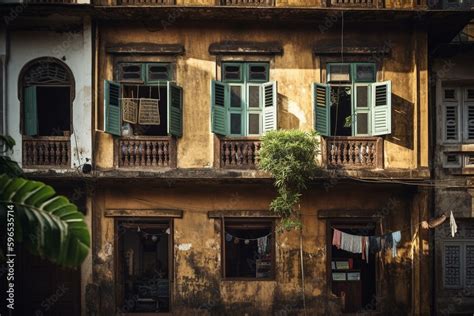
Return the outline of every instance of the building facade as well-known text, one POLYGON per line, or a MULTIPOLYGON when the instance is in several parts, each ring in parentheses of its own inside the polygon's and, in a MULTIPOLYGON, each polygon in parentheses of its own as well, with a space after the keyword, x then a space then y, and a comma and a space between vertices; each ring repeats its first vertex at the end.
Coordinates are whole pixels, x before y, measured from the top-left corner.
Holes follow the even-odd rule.
POLYGON ((449 41, 470 19, 465 11, 434 11, 422 2, 259 1, 250 3, 239 1, 167 1, 107 0, 83 5, 66 5, 67 18, 57 17, 53 5, 27 7, 20 19, 4 27, 5 33, 5 131, 14 137, 18 145, 13 156, 31 177, 48 181, 72 197, 78 188, 92 236, 91 254, 80 269, 79 301, 82 315, 168 314, 179 315, 289 315, 293 314, 332 315, 359 313, 370 315, 427 315, 432 313, 430 254, 430 233, 419 225, 432 217, 433 195, 428 183, 432 176, 430 160, 429 54, 444 41, 449 41), (276 194, 271 176, 257 169, 262 134, 279 128, 319 132, 321 176, 314 178, 299 205, 303 225, 302 232, 278 230, 279 219, 268 208, 276 194), (358 254, 341 251, 332 245, 334 229, 357 235, 382 235, 401 230, 399 248, 371 254, 366 261, 358 254), (39 31, 47 18, 32 19, 39 12, 56 17, 60 29, 39 31), (66 49, 53 50, 66 45, 70 28, 75 30, 72 42, 66 49), (25 47, 38 42, 38 50, 25 47))

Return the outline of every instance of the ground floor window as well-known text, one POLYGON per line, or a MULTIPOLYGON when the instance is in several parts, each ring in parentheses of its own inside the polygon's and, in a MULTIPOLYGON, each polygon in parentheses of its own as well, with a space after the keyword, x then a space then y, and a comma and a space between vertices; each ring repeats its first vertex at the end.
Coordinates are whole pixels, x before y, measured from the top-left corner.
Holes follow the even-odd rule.
POLYGON ((171 235, 171 224, 169 220, 163 221, 119 221, 117 230, 118 238, 118 284, 120 303, 118 309, 127 313, 170 312, 170 265, 171 235))
POLYGON ((275 267, 274 224, 272 220, 240 220, 234 219, 232 220, 224 220, 223 248, 223 255, 224 259, 223 272, 224 278, 255 279, 273 279, 275 267))
POLYGON ((455 288, 459 289, 464 288, 474 288, 474 240, 464 240, 462 241, 448 241, 444 242, 443 251, 443 283, 445 288, 455 288))
MULTIPOLYGON (((347 313, 352 313, 367 310, 375 309, 376 301, 375 297, 376 291, 376 267, 375 254, 370 252, 368 259, 362 259, 362 255, 339 249, 330 242, 328 246, 330 250, 330 283, 332 286, 332 292, 339 297, 343 297, 344 305, 343 311, 347 313)), ((335 229, 348 234, 364 236, 375 234, 375 226, 371 223, 331 223, 329 231, 331 241, 335 229)))

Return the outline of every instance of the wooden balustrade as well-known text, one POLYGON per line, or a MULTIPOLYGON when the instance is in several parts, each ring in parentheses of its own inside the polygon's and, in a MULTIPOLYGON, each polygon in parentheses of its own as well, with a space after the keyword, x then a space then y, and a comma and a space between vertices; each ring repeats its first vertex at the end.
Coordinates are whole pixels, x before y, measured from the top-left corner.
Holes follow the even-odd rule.
POLYGON ((378 0, 330 0, 329 6, 338 7, 379 7, 378 0))
POLYGON ((261 143, 260 138, 254 138, 246 137, 244 138, 240 137, 238 138, 217 138, 216 143, 217 147, 215 161, 218 162, 218 167, 230 169, 255 169, 258 161, 258 150, 260 149, 261 143))
POLYGON ((175 0, 117 0, 117 5, 175 5, 175 0))
POLYGON ((220 0, 221 5, 226 6, 274 6, 275 2, 272 0, 220 0))
POLYGON ((69 168, 71 156, 70 140, 70 136, 52 136, 30 137, 24 136, 22 142, 22 163, 24 167, 50 167, 69 168))
POLYGON ((26 0, 25 3, 32 4, 75 4, 78 2, 75 0, 26 0))
POLYGON ((323 163, 329 168, 360 169, 383 169, 383 139, 379 137, 327 137, 323 139, 323 163))
POLYGON ((135 136, 131 137, 124 137, 118 138, 115 142, 115 166, 122 168, 175 168, 177 163, 176 148, 176 141, 173 137, 165 136, 135 136))

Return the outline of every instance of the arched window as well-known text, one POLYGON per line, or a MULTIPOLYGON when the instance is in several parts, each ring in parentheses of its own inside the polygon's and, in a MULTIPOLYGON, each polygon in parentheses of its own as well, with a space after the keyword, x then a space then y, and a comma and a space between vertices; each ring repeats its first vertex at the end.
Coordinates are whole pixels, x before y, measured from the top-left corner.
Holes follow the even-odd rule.
POLYGON ((69 68, 61 61, 55 58, 49 57, 34 59, 24 66, 19 77, 18 91, 21 104, 22 122, 22 129, 23 135, 30 136, 68 136, 71 132, 71 126, 72 102, 74 98, 74 78, 69 68))

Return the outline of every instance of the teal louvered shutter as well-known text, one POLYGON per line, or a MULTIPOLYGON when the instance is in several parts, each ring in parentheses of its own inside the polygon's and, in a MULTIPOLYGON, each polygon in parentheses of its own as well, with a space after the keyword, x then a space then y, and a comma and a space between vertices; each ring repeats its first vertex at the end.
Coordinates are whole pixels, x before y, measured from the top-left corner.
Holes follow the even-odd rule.
POLYGON ((391 81, 386 81, 384 82, 378 82, 372 84, 372 100, 371 104, 372 108, 371 110, 372 122, 372 135, 374 136, 390 134, 391 132, 391 81))
POLYGON ((168 134, 178 137, 182 136, 183 129, 182 116, 183 112, 182 101, 182 88, 173 83, 169 81, 167 83, 167 102, 168 124, 168 134))
POLYGON ((317 83, 313 83, 312 93, 313 95, 313 105, 314 125, 314 129, 321 135, 326 136, 330 136, 330 105, 329 100, 330 94, 329 85, 325 84, 317 83))
POLYGON ((276 82, 268 82, 261 85, 262 89, 263 101, 263 133, 277 129, 278 118, 277 100, 277 86, 276 82))
POLYGON ((26 88, 25 87, 24 104, 24 134, 30 136, 34 136, 38 134, 38 120, 37 105, 37 101, 36 86, 31 86, 26 88))
POLYGON ((225 136, 228 130, 228 114, 227 116, 228 108, 227 104, 228 102, 228 85, 219 81, 211 80, 211 128, 213 133, 225 136))
POLYGON ((120 136, 121 134, 121 122, 120 95, 120 85, 114 82, 105 80, 104 83, 104 120, 105 118, 104 127, 104 131, 113 135, 120 136))

